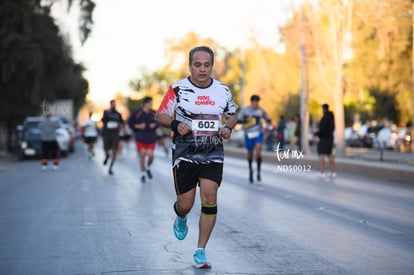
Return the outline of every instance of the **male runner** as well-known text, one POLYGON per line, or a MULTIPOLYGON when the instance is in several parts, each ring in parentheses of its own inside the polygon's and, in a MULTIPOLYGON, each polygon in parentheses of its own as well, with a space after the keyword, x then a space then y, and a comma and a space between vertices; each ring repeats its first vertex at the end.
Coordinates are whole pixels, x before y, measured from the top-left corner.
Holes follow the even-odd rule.
POLYGON ((105 110, 102 119, 104 125, 103 130, 103 139, 105 155, 105 159, 103 164, 106 165, 111 155, 110 153, 112 150, 112 157, 108 172, 110 176, 114 174, 112 169, 116 159, 118 149, 119 135, 119 131, 121 127, 123 127, 124 122, 120 113, 116 109, 116 105, 114 100, 110 100, 110 110, 105 110))
POLYGON ((262 176, 260 175, 262 158, 261 154, 264 135, 264 131, 262 123, 263 118, 269 124, 271 124, 271 120, 269 116, 263 108, 259 105, 260 97, 257 95, 252 95, 250 99, 250 105, 242 108, 238 114, 238 122, 243 123, 243 127, 245 138, 245 147, 248 152, 247 158, 249 167, 249 179, 250 183, 253 183, 253 170, 252 166, 254 151, 256 156, 257 168, 257 180, 260 181, 262 176))
POLYGON ((187 221, 187 215, 191 210, 195 201, 196 187, 200 186, 201 208, 201 214, 199 220, 199 235, 197 247, 194 253, 194 259, 197 268, 210 268, 212 263, 206 259, 205 248, 215 225, 217 212, 217 192, 222 180, 224 155, 222 139, 230 138, 232 130, 237 122, 236 110, 237 106, 233 101, 231 92, 227 86, 215 79, 211 78, 214 61, 214 53, 209 47, 201 46, 192 49, 189 53, 189 64, 190 76, 176 82, 170 86, 156 114, 156 119, 162 126, 170 128, 174 131, 173 144, 173 170, 174 182, 177 198, 174 204, 174 210, 177 215, 173 227, 174 233, 177 239, 181 240, 185 238, 188 232, 187 221), (223 115, 226 119, 224 126, 221 119, 223 115))
POLYGON ((93 120, 92 119, 92 112, 89 113, 89 118, 85 120, 83 125, 82 128, 82 135, 85 143, 87 144, 88 148, 88 158, 90 159, 95 156, 94 149, 94 144, 96 143, 98 135, 98 131, 97 122, 93 120))
POLYGON ((157 138, 156 133, 156 129, 159 125, 154 118, 155 114, 155 110, 152 109, 152 102, 153 102, 151 97, 145 97, 143 100, 143 107, 136 110, 132 113, 128 119, 128 124, 130 128, 134 131, 135 135, 136 146, 139 156, 141 176, 141 182, 145 184, 147 175, 149 180, 153 178, 150 168, 154 158, 154 150, 157 138))

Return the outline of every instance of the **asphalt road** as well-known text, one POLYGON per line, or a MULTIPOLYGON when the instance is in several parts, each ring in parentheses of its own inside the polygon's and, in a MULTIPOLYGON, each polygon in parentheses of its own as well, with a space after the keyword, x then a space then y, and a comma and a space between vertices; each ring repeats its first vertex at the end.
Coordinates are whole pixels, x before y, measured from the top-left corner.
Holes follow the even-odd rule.
POLYGON ((87 160, 83 145, 79 144, 76 153, 62 160, 60 171, 41 171, 39 160, 30 160, 18 163, 0 173, 0 274, 247 274, 414 274, 414 186, 344 174, 333 180, 317 180, 313 166, 307 171, 278 171, 276 164, 270 162, 263 164, 262 183, 248 184, 246 160, 227 156, 223 183, 219 190, 219 212, 216 226, 206 250, 213 267, 210 271, 194 269, 192 255, 196 245, 200 207, 198 199, 189 217, 189 234, 184 241, 177 241, 172 232, 174 213, 172 207, 175 197, 169 158, 157 149, 153 172, 155 179, 144 184, 139 182, 138 161, 133 145, 114 166, 115 176, 108 176, 106 167, 102 165, 103 157, 100 146, 94 160, 87 160))

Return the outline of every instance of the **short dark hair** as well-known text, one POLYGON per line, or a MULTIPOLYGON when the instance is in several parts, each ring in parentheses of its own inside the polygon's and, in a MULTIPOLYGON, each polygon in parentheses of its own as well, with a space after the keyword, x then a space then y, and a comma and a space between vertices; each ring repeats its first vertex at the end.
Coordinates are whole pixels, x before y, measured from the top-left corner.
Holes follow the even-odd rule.
POLYGON ((323 110, 328 110, 329 109, 329 105, 325 103, 325 104, 322 105, 323 110))
POLYGON ((212 49, 206 46, 199 46, 190 50, 189 55, 189 65, 191 65, 193 60, 193 56, 195 52, 199 51, 203 51, 208 53, 210 55, 211 59, 211 65, 215 64, 214 63, 214 53, 212 49))
POLYGON ((250 97, 250 101, 260 101, 260 96, 256 95, 253 95, 250 97))
POLYGON ((152 97, 147 96, 143 98, 143 104, 145 104, 151 101, 152 101, 152 97))

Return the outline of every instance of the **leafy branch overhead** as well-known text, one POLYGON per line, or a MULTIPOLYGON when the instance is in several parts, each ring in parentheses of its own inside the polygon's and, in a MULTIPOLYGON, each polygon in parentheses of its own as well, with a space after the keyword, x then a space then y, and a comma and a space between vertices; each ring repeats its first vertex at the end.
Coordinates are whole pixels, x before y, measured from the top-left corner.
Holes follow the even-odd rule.
POLYGON ((17 2, 25 3, 30 3, 34 10, 38 11, 46 15, 50 15, 51 7, 56 3, 67 2, 67 12, 69 12, 75 2, 77 2, 80 13, 78 20, 79 36, 80 42, 81 40, 82 46, 86 42, 92 30, 93 22, 93 12, 96 6, 95 2, 92 0, 36 0, 32 1, 26 0, 18 0, 17 2))
MULTIPOLYGON (((0 122, 6 121, 10 125, 18 123, 27 115, 37 114, 42 101, 46 99, 50 101, 57 99, 73 99, 76 110, 84 104, 88 90, 88 83, 83 76, 84 68, 82 64, 75 63, 72 57, 71 46, 61 37, 58 26, 50 15, 52 5, 59 0, 5 0, 0 3, 0 65, 0 91, 3 99, 0 103, 0 122)), ((90 0, 68 0, 68 9, 77 1, 81 12, 80 26, 81 40, 83 44, 89 36, 93 21, 91 16, 96 4, 90 0)))

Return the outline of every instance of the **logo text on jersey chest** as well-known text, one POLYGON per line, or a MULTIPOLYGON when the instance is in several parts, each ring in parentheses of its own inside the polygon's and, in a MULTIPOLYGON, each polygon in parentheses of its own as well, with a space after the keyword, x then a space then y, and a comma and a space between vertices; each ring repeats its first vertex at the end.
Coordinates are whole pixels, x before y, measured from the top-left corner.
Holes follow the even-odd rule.
POLYGON ((210 96, 197 96, 197 100, 195 102, 196 105, 215 105, 215 101, 210 99, 210 96))

